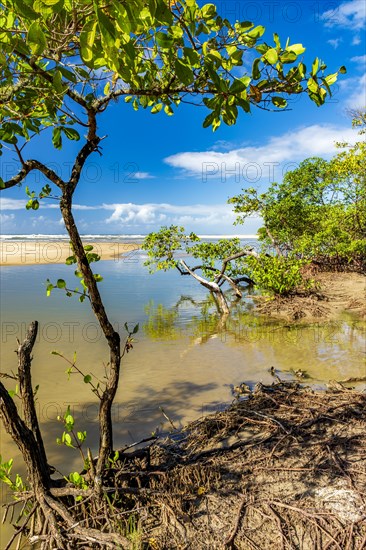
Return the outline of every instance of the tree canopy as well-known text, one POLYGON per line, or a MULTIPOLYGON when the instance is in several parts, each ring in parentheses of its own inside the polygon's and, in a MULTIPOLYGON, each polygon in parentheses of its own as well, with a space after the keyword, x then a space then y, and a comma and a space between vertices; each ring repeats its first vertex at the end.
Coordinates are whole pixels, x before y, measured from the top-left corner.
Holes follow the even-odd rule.
MULTIPOLYGON (((97 147, 100 140, 96 132, 96 116, 104 111, 111 101, 121 97, 135 109, 148 109, 154 114, 163 111, 170 117, 180 103, 187 101, 203 105, 210 111, 202 124, 216 130, 222 122, 231 125, 235 123, 240 109, 248 113, 253 106, 271 110, 285 109, 290 95, 305 93, 319 106, 331 92, 330 88, 339 73, 325 74, 326 66, 319 58, 315 58, 309 71, 303 61, 304 48, 301 43, 281 42, 276 32, 268 42, 263 41, 264 27, 250 22, 232 22, 219 16, 215 4, 207 4, 200 8, 194 0, 171 2, 164 0, 131 0, 124 2, 113 0, 106 5, 86 0, 8 0, 1 3, 0 28, 1 53, 0 58, 0 146, 16 148, 21 165, 21 171, 7 182, 0 181, 1 187, 10 187, 21 182, 31 170, 39 170, 55 185, 63 184, 59 176, 35 160, 26 160, 22 154, 24 144, 48 128, 52 129, 52 141, 55 148, 61 148, 63 139, 80 140, 80 130, 87 131, 88 146, 79 157, 79 165, 97 147), (249 51, 256 55, 250 71, 242 69, 249 51)), ((75 165, 71 180, 74 185, 78 177, 75 165)))
POLYGON ((228 200, 234 207, 234 212, 238 214, 236 223, 242 224, 247 217, 255 213, 263 218, 263 226, 259 232, 260 240, 268 247, 274 247, 279 255, 296 256, 331 267, 351 265, 362 267, 366 251, 366 181, 365 177, 366 145, 363 139, 353 144, 339 143, 340 152, 328 161, 320 158, 310 158, 305 160, 294 170, 286 173, 281 183, 273 183, 268 190, 262 193, 253 188, 244 189, 242 193, 228 200))

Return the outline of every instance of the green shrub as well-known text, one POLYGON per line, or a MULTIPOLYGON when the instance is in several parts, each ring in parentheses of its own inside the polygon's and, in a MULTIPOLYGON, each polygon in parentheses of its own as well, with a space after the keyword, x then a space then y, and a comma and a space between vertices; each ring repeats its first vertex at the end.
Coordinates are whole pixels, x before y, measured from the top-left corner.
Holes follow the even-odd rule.
POLYGON ((250 272, 250 276, 255 282, 260 289, 268 293, 283 296, 287 296, 303 288, 309 288, 313 285, 313 281, 303 278, 302 269, 307 262, 296 258, 280 256, 267 256, 263 254, 257 258, 253 257, 247 257, 246 262, 250 272))

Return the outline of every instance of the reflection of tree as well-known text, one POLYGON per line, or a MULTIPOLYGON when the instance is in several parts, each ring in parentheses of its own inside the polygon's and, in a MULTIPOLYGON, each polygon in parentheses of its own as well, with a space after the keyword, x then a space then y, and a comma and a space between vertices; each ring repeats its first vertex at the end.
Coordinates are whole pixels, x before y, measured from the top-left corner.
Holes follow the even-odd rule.
POLYGON ((257 315, 253 311, 253 306, 250 301, 239 301, 231 307, 230 315, 225 317, 217 311, 214 299, 211 295, 203 300, 195 300, 189 296, 181 296, 173 306, 168 307, 150 302, 146 308, 147 319, 143 327, 146 336, 152 339, 169 342, 174 340, 180 342, 176 349, 181 359, 189 354, 199 352, 192 361, 200 361, 199 348, 209 346, 215 340, 224 344, 225 349, 213 347, 223 353, 229 363, 232 359, 241 362, 244 373, 249 366, 267 377, 273 365, 274 373, 285 379, 310 380, 327 381, 334 378, 340 380, 356 377, 364 376, 364 361, 365 355, 364 340, 365 322, 351 319, 347 320, 331 320, 313 323, 287 323, 257 315))
POLYGON ((195 300, 189 296, 181 296, 175 304, 169 308, 151 301, 145 306, 145 312, 148 320, 143 324, 143 330, 148 337, 157 340, 175 340, 183 336, 190 337, 193 345, 202 344, 213 338, 225 339, 228 335, 238 341, 247 337, 249 331, 268 330, 268 322, 262 318, 253 315, 251 311, 252 307, 251 303, 233 300, 230 315, 222 315, 216 303, 215 296, 211 294, 203 300, 195 300), (191 311, 189 318, 184 314, 188 307, 191 311))

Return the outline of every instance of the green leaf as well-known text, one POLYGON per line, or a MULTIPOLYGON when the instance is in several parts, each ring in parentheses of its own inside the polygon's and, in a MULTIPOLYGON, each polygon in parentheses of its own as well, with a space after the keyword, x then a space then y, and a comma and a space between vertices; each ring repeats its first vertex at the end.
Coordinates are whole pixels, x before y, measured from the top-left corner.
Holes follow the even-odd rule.
POLYGON ((274 105, 279 108, 284 108, 287 106, 287 102, 284 98, 276 96, 273 96, 271 100, 274 105))
POLYGON ((33 20, 38 19, 39 15, 32 7, 22 0, 15 0, 15 4, 21 15, 22 16, 28 19, 33 20))
POLYGON ((132 333, 135 334, 138 332, 139 328, 139 323, 137 323, 133 329, 132 333))
POLYGON ((310 91, 314 93, 317 93, 319 88, 319 86, 317 82, 312 78, 311 77, 308 81, 307 86, 310 91))
POLYGON ((258 26, 248 32, 247 35, 248 36, 255 39, 259 38, 263 35, 265 31, 265 27, 263 26, 258 26))
POLYGON ((94 280, 95 278, 96 282, 100 282, 103 281, 103 277, 99 274, 94 274, 94 280))
POLYGON ((178 58, 175 62, 175 71, 177 75, 180 80, 184 85, 188 85, 192 83, 194 79, 193 71, 192 70, 189 66, 184 63, 179 59, 178 58))
POLYGON ((230 87, 229 92, 233 94, 239 94, 245 90, 246 90, 250 82, 250 77, 244 77, 240 79, 235 79, 230 87))
POLYGON ((39 55, 43 53, 47 46, 47 42, 46 37, 43 31, 39 22, 35 20, 30 26, 28 32, 27 39, 27 43, 30 47, 31 51, 34 55, 39 55))
POLYGON ((280 57, 280 61, 283 63, 293 63, 297 58, 297 56, 295 52, 291 51, 285 51, 280 57))
POLYGON ((66 433, 62 434, 64 435, 63 439, 64 439, 65 444, 70 447, 73 447, 72 443, 72 439, 70 434, 66 433))
POLYGON ((312 69, 311 74, 314 76, 316 76, 317 73, 319 68, 319 60, 320 59, 316 58, 313 63, 312 65, 312 69))
POLYGON ((72 128, 64 127, 61 128, 69 140, 72 140, 77 141, 80 139, 80 135, 78 131, 72 128))
POLYGON ((263 57, 268 63, 273 64, 277 63, 278 57, 278 55, 276 49, 272 48, 270 48, 264 55, 263 57))
POLYGON ((203 18, 206 19, 210 19, 214 18, 217 14, 216 10, 216 6, 213 4, 205 4, 201 9, 201 13, 203 18))
POLYGON ((78 431, 77 434, 77 438, 78 438, 80 442, 84 442, 86 438, 86 433, 85 431, 83 432, 78 431))
POLYGON ((61 149, 62 147, 61 127, 56 127, 53 129, 52 136, 52 142, 55 148, 57 149, 61 149))
POLYGON ((277 48, 280 49, 281 47, 280 41, 279 39, 279 35, 276 33, 274 33, 273 36, 273 38, 277 48))
POLYGON ((53 79, 53 85, 57 93, 63 93, 65 88, 64 87, 62 83, 62 72, 57 70, 54 74, 53 79))
POLYGON ((306 51, 306 50, 301 43, 297 43, 289 46, 287 46, 286 50, 294 52, 297 56, 300 55, 306 51))
POLYGON ((347 72, 347 70, 345 66, 341 66, 339 69, 339 73, 342 74, 346 74, 347 72))
POLYGON ((163 104, 161 103, 157 103, 159 104, 154 105, 151 110, 152 115, 153 114, 156 114, 160 112, 162 110, 163 106, 163 104))
POLYGON ((60 65, 57 67, 59 72, 68 80, 74 83, 78 82, 77 81, 76 75, 71 71, 64 67, 60 65))
POLYGON ((175 40, 171 37, 160 31, 158 31, 155 36, 156 43, 161 47, 166 49, 170 49, 173 45, 175 40))
POLYGON ((254 80, 256 80, 260 79, 261 75, 259 68, 259 63, 260 65, 261 59, 259 58, 254 60, 252 68, 252 76, 254 80))
POLYGON ((62 279, 58 279, 56 284, 57 286, 57 288, 61 289, 66 287, 66 282, 62 279))
POLYGON ((84 383, 88 384, 89 383, 91 382, 92 378, 93 377, 89 374, 85 376, 84 377, 84 383))
POLYGON ((93 245, 87 245, 83 247, 84 249, 84 251, 89 252, 93 250, 94 249, 93 245))
POLYGON ((31 208, 34 210, 38 210, 39 208, 39 203, 37 199, 33 200, 32 201, 31 208))
POLYGON ((338 73, 336 73, 326 76, 324 80, 325 80, 328 85, 329 86, 335 83, 337 80, 338 73))
POLYGON ((95 41, 97 26, 97 22, 93 20, 86 22, 80 34, 80 50, 81 56, 85 63, 87 64, 91 62, 93 58, 93 46, 95 41))
POLYGON ((179 26, 173 26, 170 28, 170 32, 174 39, 177 40, 181 39, 182 38, 184 33, 182 28, 179 26))

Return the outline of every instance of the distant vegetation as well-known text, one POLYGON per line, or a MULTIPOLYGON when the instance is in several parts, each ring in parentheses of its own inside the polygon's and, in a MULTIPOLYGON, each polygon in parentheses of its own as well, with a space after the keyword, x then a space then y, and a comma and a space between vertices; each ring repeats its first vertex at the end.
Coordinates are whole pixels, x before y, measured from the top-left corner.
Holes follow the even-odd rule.
POLYGON ((236 224, 242 224, 250 216, 259 214, 264 222, 258 233, 261 250, 259 253, 248 247, 242 247, 238 239, 222 239, 215 243, 204 243, 193 233, 187 234, 182 227, 164 227, 158 232, 152 233, 145 239, 143 247, 148 253, 149 258, 146 263, 151 271, 177 268, 182 275, 190 275, 214 293, 219 301, 219 307, 224 314, 229 310, 221 289, 225 282, 232 286, 237 296, 241 297, 240 282, 253 282, 266 293, 284 296, 310 289, 313 283, 309 275, 313 271, 309 267, 324 270, 351 270, 366 271, 366 184, 365 180, 366 146, 364 139, 366 113, 360 112, 355 114, 352 125, 360 127, 360 139, 355 144, 343 143, 337 144, 339 152, 329 161, 317 157, 304 160, 296 169, 287 173, 281 183, 273 183, 266 192, 260 193, 254 188, 243 189, 242 193, 228 200, 237 215, 236 224), (179 255, 183 250, 199 263, 191 268, 179 255))

